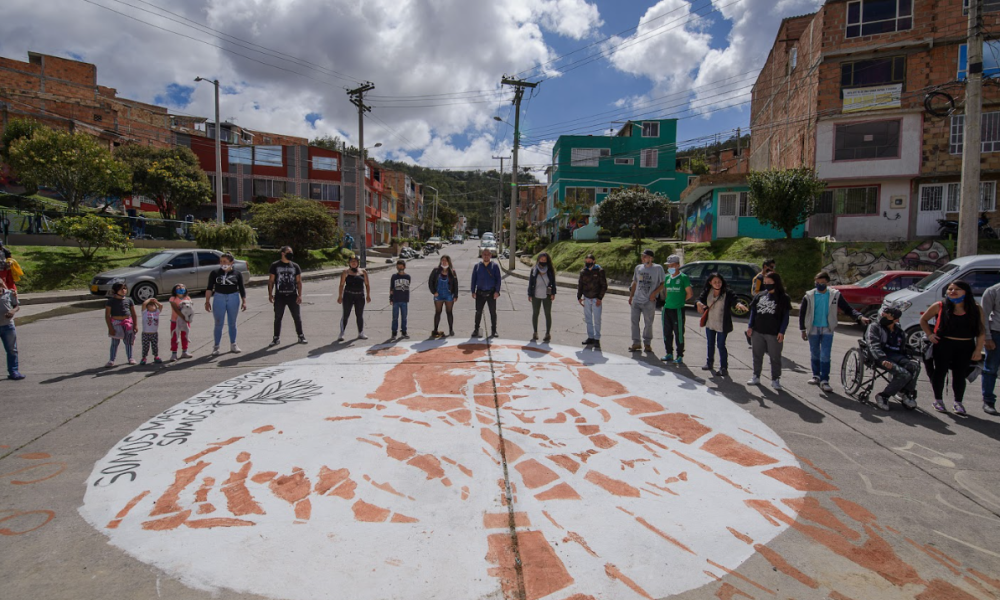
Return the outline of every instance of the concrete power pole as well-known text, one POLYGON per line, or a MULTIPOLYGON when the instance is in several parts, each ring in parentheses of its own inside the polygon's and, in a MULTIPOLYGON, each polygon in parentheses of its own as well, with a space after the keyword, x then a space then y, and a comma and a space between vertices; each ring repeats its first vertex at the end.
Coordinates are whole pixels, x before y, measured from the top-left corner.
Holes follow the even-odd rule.
POLYGON ((358 224, 359 258, 360 268, 366 268, 366 244, 367 222, 366 208, 364 201, 366 163, 365 158, 364 133, 364 112, 371 112, 371 107, 364 104, 364 94, 374 89, 374 83, 366 82, 365 84, 355 89, 347 91, 353 105, 358 106, 359 126, 359 150, 357 192, 358 224))
POLYGON ((498 185, 499 187, 497 199, 495 206, 494 222, 493 229, 494 233, 499 232, 502 224, 502 215, 501 211, 503 190, 503 184, 502 179, 504 171, 503 164, 507 157, 499 156, 494 156, 491 158, 500 160, 500 180, 498 185))
POLYGON ((980 200, 982 102, 983 44, 981 21, 983 0, 970 0, 968 18, 967 70, 965 109, 961 193, 961 202, 959 210, 959 226, 956 253, 958 257, 971 256, 977 253, 979 232, 978 219, 980 200))
POLYGON ((505 76, 501 81, 502 85, 507 85, 515 87, 515 94, 513 103, 515 107, 514 139, 512 163, 512 186, 510 212, 509 261, 508 269, 514 271, 516 267, 516 239, 518 191, 517 183, 518 177, 518 155, 520 131, 519 132, 520 109, 524 88, 536 88, 538 84, 520 80, 514 80, 505 76))

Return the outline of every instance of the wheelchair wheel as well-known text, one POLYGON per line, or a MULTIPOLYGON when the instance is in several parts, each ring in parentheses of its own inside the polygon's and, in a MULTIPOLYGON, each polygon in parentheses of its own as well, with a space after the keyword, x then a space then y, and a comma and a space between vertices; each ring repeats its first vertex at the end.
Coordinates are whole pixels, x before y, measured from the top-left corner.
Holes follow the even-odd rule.
POLYGON ((842 363, 841 376, 841 381, 846 393, 851 396, 855 396, 861 389, 864 376, 864 362, 860 351, 856 348, 851 348, 845 355, 842 363))

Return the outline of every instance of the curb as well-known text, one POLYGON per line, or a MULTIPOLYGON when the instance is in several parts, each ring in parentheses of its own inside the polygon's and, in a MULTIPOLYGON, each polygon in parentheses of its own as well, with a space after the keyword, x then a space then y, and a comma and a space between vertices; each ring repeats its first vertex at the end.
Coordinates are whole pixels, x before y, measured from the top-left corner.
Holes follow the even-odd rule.
MULTIPOLYGON (((90 300, 103 302, 105 297, 87 293, 85 294, 64 294, 42 295, 27 297, 19 297, 19 303, 26 306, 31 305, 62 303, 70 303, 90 300)), ((302 281, 316 281, 337 278, 346 268, 340 267, 333 269, 307 272, 303 272, 302 281)), ((268 282, 268 276, 252 276, 245 287, 249 288, 265 287, 268 282)), ((383 264, 385 265, 369 266, 367 270, 373 272, 387 269, 395 265, 383 264)))

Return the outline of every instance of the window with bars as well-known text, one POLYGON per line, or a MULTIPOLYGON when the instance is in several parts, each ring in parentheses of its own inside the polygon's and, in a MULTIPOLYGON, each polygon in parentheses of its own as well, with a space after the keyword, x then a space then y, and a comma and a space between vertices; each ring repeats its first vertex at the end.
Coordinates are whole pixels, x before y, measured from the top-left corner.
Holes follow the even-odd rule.
POLYGON ((660 122, 642 122, 642 137, 658 138, 660 134, 660 122))
MULTIPOLYGON (((921 211, 940 211, 943 205, 945 212, 958 212, 961 201, 961 183, 956 182, 944 184, 921 186, 921 211)), ((979 212, 993 212, 996 207, 996 181, 982 181, 980 185, 980 197, 979 212)))
POLYGON ((656 168, 658 165, 658 149, 643 149, 641 153, 641 157, 640 168, 656 168))
MULTIPOLYGON (((571 162, 573 167, 598 167, 601 155, 607 149, 591 148, 573 148, 571 151, 571 162)), ((607 150, 609 156, 611 150, 607 150)))
POLYGON ((755 217, 755 212, 753 206, 750 202, 748 192, 739 192, 739 217, 755 217))
MULTIPOLYGON (((981 135, 981 153, 990 153, 1000 151, 1000 111, 984 113, 982 114, 981 135)), ((964 115, 952 115, 949 150, 951 154, 962 154, 964 141, 964 115)))
POLYGON ((848 62, 841 63, 841 88, 865 87, 897 83, 903 83, 905 79, 905 72, 906 60, 905 56, 895 56, 883 58, 848 62))
POLYGON ((854 215, 872 215, 878 213, 878 198, 879 190, 878 186, 867 186, 863 187, 841 188, 828 189, 822 193, 821 204, 828 204, 837 215, 849 216, 854 215))
POLYGON ((872 121, 860 123, 837 125, 835 129, 835 146, 834 161, 887 158, 899 158, 901 120, 891 120, 889 121, 872 121))
POLYGON ((855 0, 847 3, 846 37, 850 38, 910 30, 913 24, 912 8, 913 0, 855 0))

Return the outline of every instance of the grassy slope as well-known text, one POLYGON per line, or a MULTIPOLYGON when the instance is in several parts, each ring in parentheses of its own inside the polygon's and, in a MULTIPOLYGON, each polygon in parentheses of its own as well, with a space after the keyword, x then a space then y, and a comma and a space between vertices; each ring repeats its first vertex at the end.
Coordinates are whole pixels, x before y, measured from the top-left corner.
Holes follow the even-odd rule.
MULTIPOLYGON (((124 253, 108 251, 101 251, 90 260, 84 260, 76 247, 37 246, 11 246, 10 251, 26 273, 17 286, 22 293, 86 288, 95 274, 112 269, 127 266, 140 257, 153 253, 157 249, 134 249, 124 253)), ((297 254, 296 260, 304 270, 313 270, 346 264, 338 249, 311 251, 309 255, 297 254)), ((271 250, 250 250, 239 254, 237 258, 247 261, 252 275, 266 274, 271 263, 279 258, 278 252, 271 250)))

